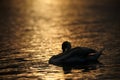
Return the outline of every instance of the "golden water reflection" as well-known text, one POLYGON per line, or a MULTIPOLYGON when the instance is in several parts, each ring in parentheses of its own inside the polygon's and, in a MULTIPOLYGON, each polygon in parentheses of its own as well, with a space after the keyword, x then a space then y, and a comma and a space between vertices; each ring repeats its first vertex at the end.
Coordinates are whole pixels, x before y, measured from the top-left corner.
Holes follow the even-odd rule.
MULTIPOLYGON (((34 31, 32 41, 29 43, 32 45, 37 45, 37 47, 39 43, 40 47, 36 50, 34 47, 36 53, 36 51, 40 52, 32 56, 33 61, 34 60, 37 59, 36 61, 40 59, 42 61, 48 61, 49 58, 53 55, 60 52, 61 46, 61 42, 66 41, 64 40, 74 41, 70 39, 73 37, 74 39, 74 36, 68 29, 69 26, 63 26, 65 25, 62 20, 68 20, 72 21, 75 19, 73 18, 66 17, 68 15, 63 13, 64 8, 62 7, 63 5, 59 2, 63 2, 62 1, 50 0, 45 1, 39 0, 34 1, 32 2, 34 3, 32 7, 34 11, 34 14, 38 16, 39 14, 39 19, 35 21, 34 27, 34 31), (69 19, 65 19, 65 17, 68 18, 69 19), (46 51, 41 51, 44 50, 46 51), (42 54, 43 53, 45 54, 42 54)), ((39 76, 44 80, 54 80, 61 79, 59 80, 70 79, 80 79, 84 78, 89 79, 93 79, 97 78, 94 76, 100 75, 99 70, 97 71, 93 71, 83 74, 82 73, 80 70, 77 70, 78 72, 73 71, 73 74, 71 74, 65 75, 63 72, 61 67, 58 67, 52 65, 46 66, 45 70, 41 65, 41 68, 37 67, 33 67, 29 68, 33 70, 32 74, 39 76)), ((77 31, 78 31, 84 32, 84 28, 80 30, 78 26, 77 31)), ((66 4, 64 6, 67 10, 69 6, 70 7, 70 5, 66 4)), ((88 41, 87 37, 86 39, 82 40, 82 42, 87 41, 88 41)), ((65 21, 66 24, 68 24, 71 22, 65 21)), ((86 34, 89 35, 89 34, 90 33, 86 34)), ((79 33, 81 32, 77 32, 79 33)))
MULTIPOLYGON (((109 78, 110 80, 111 76, 109 75, 118 75, 119 72, 114 72, 119 68, 114 63, 117 58, 119 49, 118 50, 117 45, 119 42, 118 36, 119 25, 115 24, 111 21, 114 17, 108 17, 115 14, 110 12, 112 11, 111 10, 107 12, 105 9, 107 2, 105 5, 100 3, 100 4, 93 0, 89 3, 88 4, 88 0, 53 0, 24 0, 26 1, 18 0, 10 0, 12 1, 7 3, 3 1, 5 5, 0 5, 0 8, 3 9, 2 14, 0 14, 0 38, 1 36, 0 43, 1 44, 0 51, 0 79, 9 80, 9 79, 14 80, 14 79, 19 80, 39 80, 37 79, 44 80, 91 80, 95 79, 97 80, 101 80, 104 78, 109 78), (105 55, 100 58, 101 62, 106 64, 107 68, 101 68, 97 67, 96 69, 87 71, 88 72, 83 72, 83 69, 77 69, 79 70, 73 69, 71 74, 64 74, 64 72, 61 67, 56 66, 48 64, 48 61, 50 57, 61 52, 61 46, 62 42, 67 40, 72 43, 72 46, 77 46, 79 45, 93 48, 97 50, 102 47, 111 48, 111 49, 105 51, 105 55), (10 4, 12 5, 7 5, 10 4), (107 14, 110 13, 112 14, 107 14)), ((109 6, 108 4, 107 7, 109 6)))

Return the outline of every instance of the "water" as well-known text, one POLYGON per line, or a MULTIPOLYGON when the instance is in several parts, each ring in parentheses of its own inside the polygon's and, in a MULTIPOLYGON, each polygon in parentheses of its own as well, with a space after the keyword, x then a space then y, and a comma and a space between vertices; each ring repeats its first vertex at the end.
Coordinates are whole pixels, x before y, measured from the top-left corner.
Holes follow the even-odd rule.
POLYGON ((120 42, 120 37, 119 33, 120 27, 119 20, 120 22, 119 0, 107 0, 103 1, 99 0, 90 0, 92 1, 86 0, 23 0, 11 0, 7 2, 5 0, 1 0, 0 5, 0 80, 119 80, 120 68, 119 70, 120 64, 119 60, 120 42), (71 73, 65 75, 61 67, 56 66, 48 64, 48 61, 51 56, 57 54, 61 52, 61 46, 62 42, 67 40, 71 42, 73 47, 78 46, 83 46, 92 48, 98 50, 102 47, 105 47, 104 55, 101 56, 99 60, 104 66, 89 71, 83 72, 82 69, 73 69, 71 73))

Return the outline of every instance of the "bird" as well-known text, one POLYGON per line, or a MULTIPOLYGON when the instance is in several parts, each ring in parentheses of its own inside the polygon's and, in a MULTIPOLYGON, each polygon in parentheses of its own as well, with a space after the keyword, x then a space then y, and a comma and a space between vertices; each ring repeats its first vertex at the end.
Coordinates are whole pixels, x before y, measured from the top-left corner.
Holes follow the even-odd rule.
POLYGON ((71 43, 68 41, 64 41, 62 44, 62 53, 56 54, 58 55, 53 55, 49 60, 49 64, 58 65, 74 65, 78 64, 76 65, 81 64, 88 63, 92 61, 93 63, 93 61, 97 61, 98 59, 101 55, 105 48, 103 48, 99 51, 97 51, 93 49, 86 47, 78 47, 80 46, 72 48, 71 43))

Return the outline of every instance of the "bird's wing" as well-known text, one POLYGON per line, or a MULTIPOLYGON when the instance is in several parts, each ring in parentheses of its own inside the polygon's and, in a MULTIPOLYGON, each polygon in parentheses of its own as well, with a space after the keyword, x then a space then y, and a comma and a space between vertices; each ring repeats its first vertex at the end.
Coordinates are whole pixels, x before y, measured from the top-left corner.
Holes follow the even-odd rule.
POLYGON ((80 47, 84 52, 89 53, 96 53, 97 51, 93 49, 85 47, 80 47))

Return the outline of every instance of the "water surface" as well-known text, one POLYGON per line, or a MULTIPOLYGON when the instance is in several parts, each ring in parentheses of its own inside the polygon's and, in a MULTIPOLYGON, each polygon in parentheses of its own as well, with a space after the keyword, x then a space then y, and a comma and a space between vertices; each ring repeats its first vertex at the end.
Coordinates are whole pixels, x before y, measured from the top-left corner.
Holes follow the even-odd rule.
POLYGON ((119 20, 120 22, 119 0, 107 0, 103 1, 99 0, 90 0, 92 1, 86 0, 23 0, 11 0, 7 2, 5 0, 1 0, 0 5, 0 80, 119 80, 120 68, 119 70, 120 64, 119 60, 120 44, 120 37, 119 33, 120 27, 119 20), (105 47, 106 49, 104 52, 105 55, 102 55, 99 60, 104 66, 97 68, 95 70, 85 71, 84 73, 82 69, 76 70, 72 70, 72 73, 68 74, 64 74, 64 73, 61 67, 56 66, 48 64, 48 61, 50 57, 57 54, 61 52, 61 46, 62 42, 67 40, 71 42, 73 47, 78 46, 83 46, 92 48, 98 50, 102 47, 105 47))

